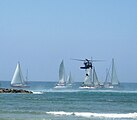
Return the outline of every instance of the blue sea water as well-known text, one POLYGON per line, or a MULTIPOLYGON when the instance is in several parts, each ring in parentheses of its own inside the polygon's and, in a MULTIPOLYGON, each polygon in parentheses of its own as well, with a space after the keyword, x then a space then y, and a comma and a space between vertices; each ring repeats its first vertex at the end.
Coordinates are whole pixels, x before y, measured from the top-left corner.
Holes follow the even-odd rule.
MULTIPOLYGON (((113 89, 103 89, 83 90, 79 89, 80 83, 74 83, 73 87, 69 89, 61 89, 57 90, 52 88, 56 85, 55 84, 54 82, 30 82, 30 87, 24 89, 31 90, 35 93, 33 94, 0 94, 0 120, 55 120, 137 120, 137 83, 121 83, 119 88, 113 89)), ((1 82, 1 87, 6 88, 10 88, 10 82, 6 81, 2 81, 4 82, 1 82)))

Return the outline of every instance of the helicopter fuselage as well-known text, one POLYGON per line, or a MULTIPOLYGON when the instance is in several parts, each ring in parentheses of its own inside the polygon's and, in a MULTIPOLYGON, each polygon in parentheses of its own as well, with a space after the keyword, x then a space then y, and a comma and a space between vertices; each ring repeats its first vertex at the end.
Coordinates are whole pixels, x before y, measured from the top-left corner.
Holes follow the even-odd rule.
POLYGON ((92 65, 86 65, 88 66, 80 67, 80 69, 87 69, 91 68, 92 70, 92 65))

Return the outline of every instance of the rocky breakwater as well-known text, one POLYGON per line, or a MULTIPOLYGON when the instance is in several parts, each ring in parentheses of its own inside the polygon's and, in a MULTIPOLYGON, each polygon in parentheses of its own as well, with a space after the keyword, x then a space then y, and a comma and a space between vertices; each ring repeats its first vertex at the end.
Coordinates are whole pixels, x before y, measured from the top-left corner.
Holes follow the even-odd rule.
POLYGON ((27 90, 19 89, 14 89, 4 88, 0 88, 0 93, 25 93, 32 94, 33 92, 27 90))

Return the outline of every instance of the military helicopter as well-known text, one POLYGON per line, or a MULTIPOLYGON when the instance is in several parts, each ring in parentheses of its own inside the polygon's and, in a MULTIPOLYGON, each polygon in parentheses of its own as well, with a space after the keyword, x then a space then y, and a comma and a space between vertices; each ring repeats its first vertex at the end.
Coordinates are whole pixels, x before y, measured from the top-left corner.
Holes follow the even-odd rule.
POLYGON ((84 66, 82 67, 79 68, 81 69, 87 69, 91 68, 92 69, 93 68, 93 64, 91 63, 101 61, 103 60, 93 60, 92 58, 90 59, 84 59, 86 60, 80 59, 73 59, 71 60, 83 61, 84 63, 83 62, 84 66))

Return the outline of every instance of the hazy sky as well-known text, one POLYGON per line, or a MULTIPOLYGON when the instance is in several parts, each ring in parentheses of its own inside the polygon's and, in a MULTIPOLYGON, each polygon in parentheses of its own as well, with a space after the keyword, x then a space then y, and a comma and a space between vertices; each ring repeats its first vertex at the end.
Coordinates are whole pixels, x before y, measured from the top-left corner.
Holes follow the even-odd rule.
POLYGON ((106 68, 110 66, 112 58, 115 58, 116 67, 118 76, 120 82, 137 82, 137 0, 0 0, 0 80, 11 80, 17 63, 20 60, 22 69, 24 76, 28 68, 29 72, 29 80, 36 81, 40 80, 45 81, 58 81, 58 73, 59 65, 62 59, 64 60, 65 68, 68 74, 71 70, 74 81, 83 81, 84 77, 84 70, 80 70, 79 67, 82 66, 82 62, 70 60, 70 58, 84 59, 93 57, 93 59, 102 59, 106 61, 102 62, 94 63, 98 76, 100 80, 104 81, 106 72, 106 68))

